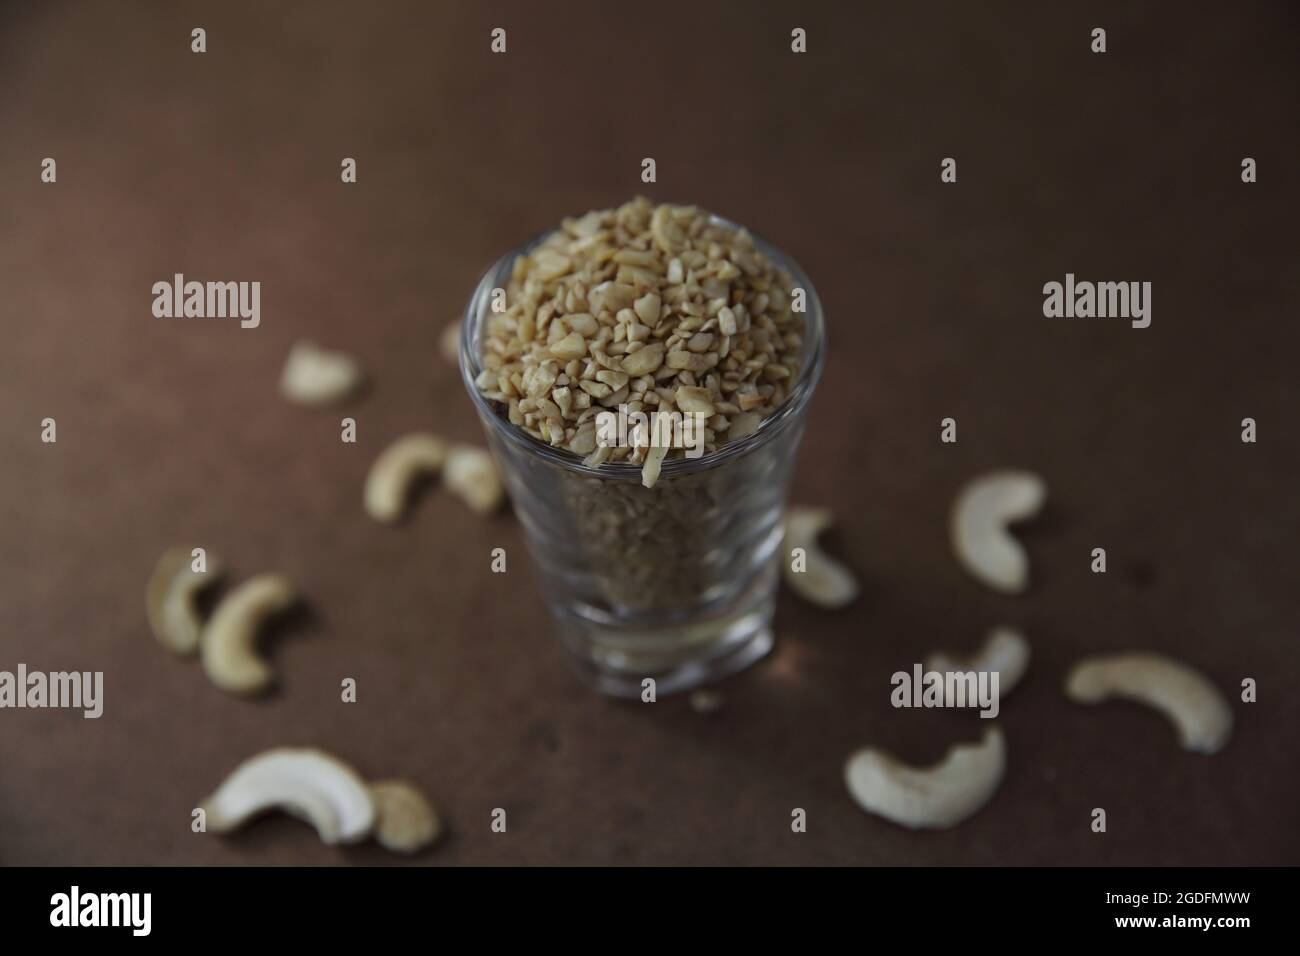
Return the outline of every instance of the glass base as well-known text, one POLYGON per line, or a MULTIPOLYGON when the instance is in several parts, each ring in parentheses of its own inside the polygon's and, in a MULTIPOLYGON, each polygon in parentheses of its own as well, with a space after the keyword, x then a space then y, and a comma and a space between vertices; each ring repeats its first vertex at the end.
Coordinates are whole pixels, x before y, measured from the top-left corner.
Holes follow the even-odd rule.
POLYGON ((737 673, 765 656, 775 644, 771 627, 775 601, 775 568, 774 564, 742 595, 713 613, 681 623, 667 623, 652 627, 626 621, 615 621, 584 607, 552 607, 560 638, 581 677, 598 691, 614 697, 642 699, 645 678, 654 679, 656 697, 684 692, 737 673))

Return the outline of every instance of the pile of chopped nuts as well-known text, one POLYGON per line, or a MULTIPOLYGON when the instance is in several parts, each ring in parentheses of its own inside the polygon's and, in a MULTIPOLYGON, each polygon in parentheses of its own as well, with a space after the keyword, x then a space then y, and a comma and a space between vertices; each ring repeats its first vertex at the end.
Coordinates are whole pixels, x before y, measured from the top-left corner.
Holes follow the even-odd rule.
POLYGON ((487 398, 503 404, 510 421, 538 439, 581 456, 589 467, 608 461, 652 462, 656 477, 660 458, 681 456, 683 450, 598 446, 596 416, 603 408, 707 414, 704 452, 751 434, 785 399, 798 374, 803 322, 790 308, 791 279, 759 252, 748 232, 718 222, 696 207, 657 205, 640 196, 618 208, 568 219, 530 253, 516 259, 506 295, 506 311, 488 313, 482 328, 482 368, 475 384, 487 398))

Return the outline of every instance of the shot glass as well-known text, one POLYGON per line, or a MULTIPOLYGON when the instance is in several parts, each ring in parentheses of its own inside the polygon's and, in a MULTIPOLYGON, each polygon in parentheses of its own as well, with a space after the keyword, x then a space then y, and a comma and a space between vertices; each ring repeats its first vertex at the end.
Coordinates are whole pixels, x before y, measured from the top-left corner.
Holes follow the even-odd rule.
POLYGON ((492 289, 508 287, 514 261, 546 238, 541 236, 507 253, 486 271, 469 302, 461 327, 460 368, 538 570, 553 627, 578 670, 599 692, 622 697, 639 697, 645 679, 653 678, 658 695, 684 691, 734 673, 764 656, 773 647, 772 620, 779 574, 783 511, 807 407, 824 365, 825 336, 822 309, 814 287, 796 262, 755 235, 755 246, 805 291, 806 306, 800 372, 784 403, 752 433, 701 457, 664 460, 658 482, 650 489, 641 485, 641 465, 622 462, 589 468, 577 454, 542 442, 513 424, 474 384, 481 370, 481 324, 490 312, 492 289))

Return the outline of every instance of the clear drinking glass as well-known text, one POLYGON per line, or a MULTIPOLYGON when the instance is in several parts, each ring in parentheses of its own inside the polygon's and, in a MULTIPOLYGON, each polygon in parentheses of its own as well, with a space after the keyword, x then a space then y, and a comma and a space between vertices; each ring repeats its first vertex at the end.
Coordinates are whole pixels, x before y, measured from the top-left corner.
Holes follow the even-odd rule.
POLYGON ((461 330, 460 367, 540 575, 555 630, 581 672, 599 691, 616 696, 639 697, 645 677, 654 678, 658 694, 682 691, 738 671, 770 651, 784 505, 807 406, 824 364, 824 314, 813 286, 797 263, 755 235, 755 246, 807 293, 800 373, 784 404, 750 435, 697 458, 666 459, 653 489, 641 485, 641 465, 622 462, 588 468, 578 455, 540 441, 514 425, 474 385, 480 370, 481 322, 489 314, 492 289, 508 287, 513 263, 546 237, 541 236, 507 253, 485 273, 468 305, 461 330))

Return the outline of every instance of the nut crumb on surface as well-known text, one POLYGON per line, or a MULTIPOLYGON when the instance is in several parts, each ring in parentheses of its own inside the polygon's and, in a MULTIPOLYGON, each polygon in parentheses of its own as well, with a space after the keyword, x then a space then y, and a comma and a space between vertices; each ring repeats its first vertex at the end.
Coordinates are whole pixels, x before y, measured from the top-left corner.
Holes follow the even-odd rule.
POLYGON ((691 693, 689 703, 692 710, 698 714, 707 715, 716 713, 724 707, 725 700, 719 692, 706 688, 702 688, 691 693))

